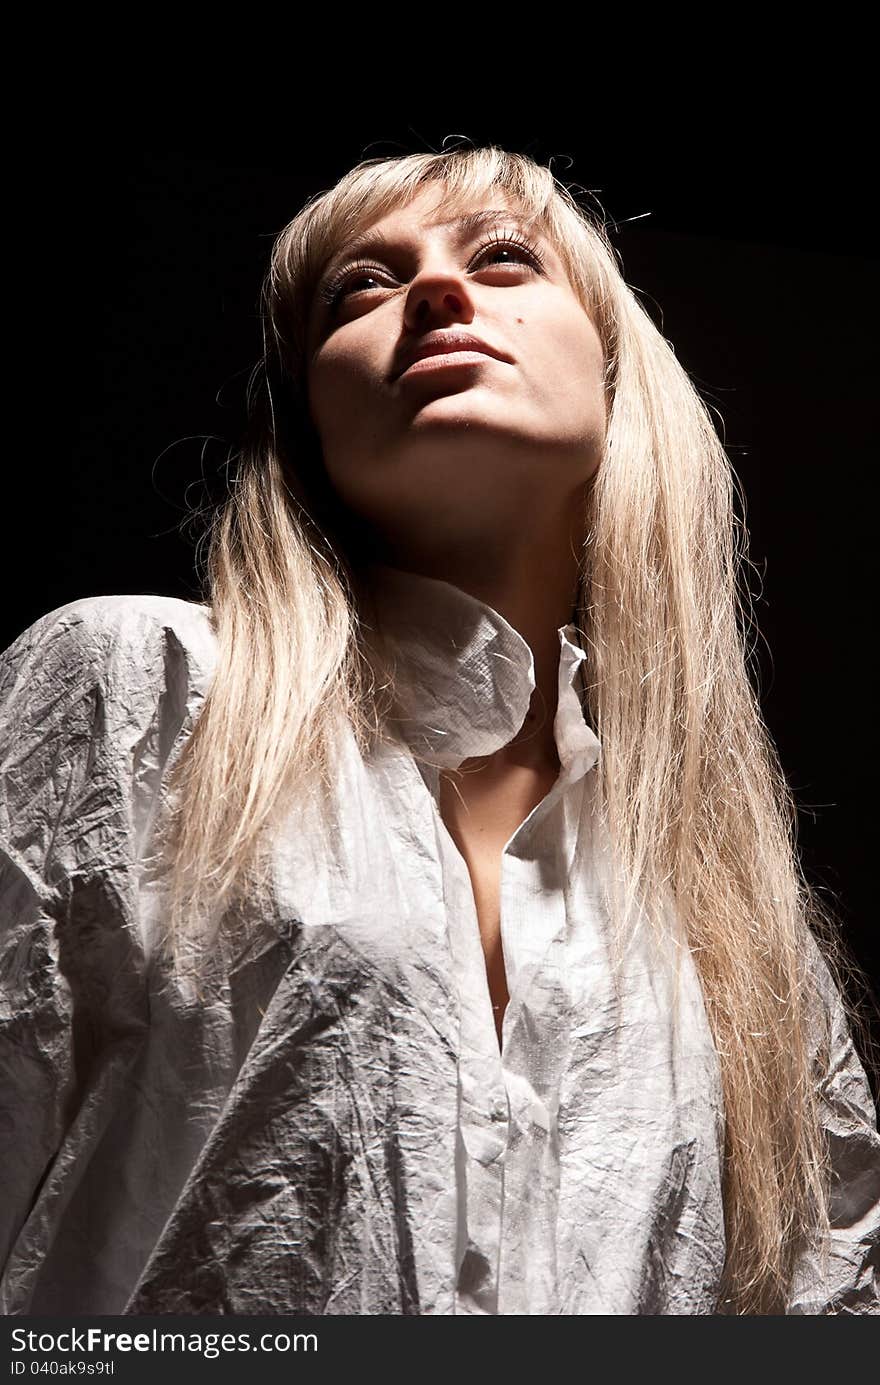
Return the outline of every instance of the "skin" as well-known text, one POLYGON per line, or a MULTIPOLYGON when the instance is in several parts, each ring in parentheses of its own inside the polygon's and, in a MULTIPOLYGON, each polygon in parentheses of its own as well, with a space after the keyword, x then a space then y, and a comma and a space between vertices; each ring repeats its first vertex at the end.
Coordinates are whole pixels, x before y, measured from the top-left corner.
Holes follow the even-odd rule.
MULTIPOLYGON (((441 193, 429 188, 374 224, 390 238, 390 247, 359 252, 371 271, 355 270, 335 314, 315 297, 308 325, 306 374, 309 406, 330 481, 345 505, 372 528, 380 558, 404 569, 449 581, 493 607, 525 638, 534 653, 536 686, 528 716, 512 741, 493 755, 467 760, 458 772, 442 776, 441 812, 471 871, 498 1028, 507 998, 497 916, 498 870, 502 846, 554 783, 560 769, 553 731, 558 692, 559 628, 572 619, 583 530, 583 491, 599 465, 607 426, 601 340, 550 244, 534 228, 516 226, 514 203, 497 191, 484 206, 509 209, 515 216, 467 235, 446 220, 441 193), (478 365, 389 378, 401 341, 455 327, 468 330, 507 354, 505 362, 482 356, 478 365), (509 231, 525 235, 539 249, 544 267, 537 270, 519 248, 496 241, 509 231)), ((344 254, 328 265, 330 273, 346 265, 344 254)))
MULTIPOLYGON (((376 274, 355 271, 335 315, 315 299, 308 324, 306 388, 329 479, 347 506, 372 527, 384 562, 454 583, 500 612, 527 640, 535 656, 536 687, 532 709, 543 725, 539 735, 528 721, 511 745, 478 763, 549 765, 557 763, 552 727, 556 704, 559 656, 558 629, 573 617, 578 553, 583 543, 583 490, 599 465, 607 426, 601 341, 549 242, 526 229, 544 259, 544 272, 535 271, 517 248, 505 253, 495 242, 476 259, 481 242, 517 228, 514 220, 473 233, 462 243, 457 227, 431 227, 431 221, 444 219, 442 196, 426 189, 412 202, 374 224, 392 239, 392 250, 361 252, 376 274), (482 357, 479 365, 388 379, 401 341, 454 327, 469 330, 508 354, 513 363, 482 357)), ((497 192, 486 206, 513 208, 510 199, 497 192)), ((328 267, 345 267, 344 255, 328 267)))

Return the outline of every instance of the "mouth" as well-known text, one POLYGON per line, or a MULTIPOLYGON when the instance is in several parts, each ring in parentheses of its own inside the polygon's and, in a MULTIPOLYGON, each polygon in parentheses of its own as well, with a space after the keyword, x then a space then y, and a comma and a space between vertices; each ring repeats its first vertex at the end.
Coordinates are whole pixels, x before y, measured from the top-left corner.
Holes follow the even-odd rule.
POLYGON ((448 364, 473 364, 475 360, 496 359, 512 364, 511 358, 471 333, 446 329, 429 335, 417 341, 407 341, 399 348, 391 378, 395 380, 406 374, 432 368, 425 365, 426 361, 442 361, 448 364))
POLYGON ((462 349, 420 357, 403 371, 398 378, 403 379, 440 370, 447 370, 457 368, 475 368, 494 359, 489 353, 472 349, 462 349))

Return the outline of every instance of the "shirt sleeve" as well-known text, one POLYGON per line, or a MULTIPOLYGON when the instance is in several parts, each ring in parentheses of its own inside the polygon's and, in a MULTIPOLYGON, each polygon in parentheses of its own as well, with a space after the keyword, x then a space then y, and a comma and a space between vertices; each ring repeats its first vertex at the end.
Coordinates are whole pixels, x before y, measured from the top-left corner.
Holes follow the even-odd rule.
POLYGON ((805 1250, 797 1261, 787 1309, 788 1314, 880 1314, 880 1138, 877 1127, 877 1113, 868 1079, 855 1049, 847 1016, 838 990, 814 940, 810 936, 810 950, 819 981, 827 1028, 827 1043, 817 1046, 817 1076, 821 1118, 828 1142, 832 1169, 830 1217, 831 1233, 827 1265, 814 1250, 805 1250))
POLYGON ((160 775, 183 722, 187 699, 179 646, 157 618, 154 603, 170 598, 96 597, 74 602, 37 620, 0 657, 0 1166, 5 1188, 0 1204, 0 1313, 27 1313, 44 1257, 75 1188, 114 1111, 122 1085, 144 1039, 149 1019, 143 940, 139 928, 136 867, 140 846, 155 810, 160 775))

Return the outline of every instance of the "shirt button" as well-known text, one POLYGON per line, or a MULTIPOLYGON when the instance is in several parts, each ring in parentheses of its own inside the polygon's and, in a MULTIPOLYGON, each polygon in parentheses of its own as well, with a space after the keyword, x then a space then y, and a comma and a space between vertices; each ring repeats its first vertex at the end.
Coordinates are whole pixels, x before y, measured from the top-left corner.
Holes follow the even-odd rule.
POLYGON ((508 1107, 507 1100, 502 1098, 494 1098, 491 1103, 490 1108, 490 1112, 492 1119, 498 1121, 506 1119, 508 1114, 508 1107))

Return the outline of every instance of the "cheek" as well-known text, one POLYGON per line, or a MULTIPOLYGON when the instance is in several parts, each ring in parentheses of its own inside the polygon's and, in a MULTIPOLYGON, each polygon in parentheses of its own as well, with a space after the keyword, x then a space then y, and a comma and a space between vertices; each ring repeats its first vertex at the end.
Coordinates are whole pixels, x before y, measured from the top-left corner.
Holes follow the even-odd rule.
POLYGON ((351 390, 346 388, 345 372, 340 367, 339 362, 323 360, 309 369, 307 386, 309 414, 325 448, 331 447, 338 436, 342 421, 351 414, 351 390), (343 400, 347 400, 347 407, 342 408, 343 400))
POLYGON ((574 358, 582 360, 591 367, 602 360, 603 352, 598 333, 591 320, 578 305, 573 307, 564 324, 564 331, 574 358))
POLYGON ((563 353, 567 359, 567 368, 562 367, 570 380, 573 374, 576 382, 590 399, 595 393, 603 391, 604 373, 604 353, 598 333, 590 321, 585 321, 581 312, 569 322, 567 332, 559 335, 563 353))
POLYGON ((585 324, 583 313, 579 311, 558 326, 554 344, 555 358, 552 364, 552 377, 559 422, 568 425, 575 434, 588 437, 591 451, 597 451, 601 446, 607 429, 608 417, 604 375, 605 363, 604 352, 597 332, 590 321, 585 324))
POLYGON ((328 347, 311 363, 308 374, 308 387, 310 406, 316 420, 330 422, 358 407, 375 387, 366 350, 359 350, 355 345, 342 352, 328 347))
POLYGON ((338 491, 345 489, 346 475, 362 468, 364 457, 375 443, 376 427, 375 411, 371 403, 371 393, 363 373, 354 364, 337 356, 331 359, 324 359, 310 367, 307 379, 308 411, 320 448, 325 469, 338 491))
POLYGON ((315 414, 322 414, 338 395, 340 390, 340 376, 338 368, 332 359, 322 358, 310 366, 308 373, 308 394, 310 406, 315 414))
POLYGON ((566 293, 560 293, 550 302, 532 304, 532 310, 518 314, 513 321, 514 331, 512 342, 523 354, 523 360, 531 359, 553 380, 584 383, 604 368, 604 353, 596 327, 579 302, 566 293))

